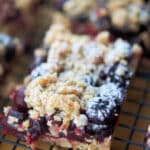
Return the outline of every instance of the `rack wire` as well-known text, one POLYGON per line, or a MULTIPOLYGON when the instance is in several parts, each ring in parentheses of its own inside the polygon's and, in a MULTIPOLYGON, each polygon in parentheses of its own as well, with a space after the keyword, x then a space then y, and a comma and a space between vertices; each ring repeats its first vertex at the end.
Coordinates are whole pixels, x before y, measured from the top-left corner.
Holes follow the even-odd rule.
MULTIPOLYGON (((123 105, 119 120, 114 135, 113 134, 112 150, 143 150, 144 143, 143 145, 143 143, 146 132, 147 125, 150 123, 150 68, 149 64, 142 61, 136 74, 131 83, 131 85, 128 91, 128 94, 124 104, 123 105)), ((1 150, 5 150, 7 144, 7 150, 21 150, 25 149, 29 150, 32 148, 27 147, 24 143, 17 139, 11 136, 5 135, 0 131, 0 148, 1 150)), ((38 142, 38 150, 53 150, 53 146, 49 145, 48 143, 44 143, 40 142, 39 144, 38 142)), ((0 110, 2 113, 2 108, 8 104, 9 103, 8 99, 3 99, 0 103, 0 110)), ((1 126, 0 130, 2 130, 1 126)), ((62 150, 61 147, 60 150, 62 150)))

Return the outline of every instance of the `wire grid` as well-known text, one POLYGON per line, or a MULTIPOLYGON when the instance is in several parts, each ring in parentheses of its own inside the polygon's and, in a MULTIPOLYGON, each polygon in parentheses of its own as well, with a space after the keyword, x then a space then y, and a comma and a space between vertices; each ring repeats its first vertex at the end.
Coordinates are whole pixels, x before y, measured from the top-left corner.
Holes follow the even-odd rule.
MULTIPOLYGON (((148 67, 142 63, 141 64, 139 68, 140 68, 137 72, 134 78, 128 91, 128 94, 125 102, 123 105, 118 124, 115 131, 114 136, 113 134, 112 150, 143 150, 143 144, 144 138, 146 131, 147 126, 150 121, 150 67, 148 67)), ((5 135, 1 133, 0 136, 0 149, 2 150, 6 149, 6 142, 7 144, 7 150, 16 150, 31 149, 18 139, 15 138, 11 136, 5 135)), ((44 143, 40 141, 38 144, 38 150, 53 150, 53 146, 47 143, 44 143)), ((3 99, 0 104, 0 111, 2 112, 3 107, 5 106, 9 103, 8 99, 3 99)), ((0 130, 2 130, 1 126, 0 130)), ((62 148, 59 149, 62 150, 62 148)))

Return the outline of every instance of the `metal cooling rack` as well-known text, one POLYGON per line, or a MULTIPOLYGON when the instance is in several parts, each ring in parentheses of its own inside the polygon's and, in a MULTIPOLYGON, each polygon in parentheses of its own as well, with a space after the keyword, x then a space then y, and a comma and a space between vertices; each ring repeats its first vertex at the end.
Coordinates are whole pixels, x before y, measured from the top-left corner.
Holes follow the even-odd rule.
MULTIPOLYGON (((112 150, 143 150, 143 143, 146 130, 148 123, 150 123, 150 66, 149 62, 146 62, 146 64, 143 60, 140 64, 139 69, 136 74, 131 83, 126 100, 123 106, 120 116, 118 125, 113 136, 112 150)), ((5 135, 0 132, 0 149, 2 150, 6 150, 6 146, 8 150, 20 150, 27 149, 31 149, 25 145, 26 144, 20 141, 20 140, 10 136, 5 135)), ((47 143, 41 143, 41 141, 38 145, 38 150, 52 150, 54 146, 52 146, 47 143)), ((0 102, 0 111, 2 111, 2 108, 8 104, 8 101, 9 100, 5 99, 0 102)), ((1 126, 0 130, 2 130, 1 126)), ((62 148, 59 149, 62 150, 62 148)))

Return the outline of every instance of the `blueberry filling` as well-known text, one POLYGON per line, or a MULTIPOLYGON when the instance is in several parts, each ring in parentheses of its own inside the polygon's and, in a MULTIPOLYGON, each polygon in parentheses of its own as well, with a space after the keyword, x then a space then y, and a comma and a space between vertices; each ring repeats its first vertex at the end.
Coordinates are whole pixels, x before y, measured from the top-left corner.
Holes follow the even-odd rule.
POLYGON ((48 132, 48 126, 46 124, 46 119, 43 117, 37 120, 30 120, 30 126, 28 131, 29 133, 28 132, 31 141, 34 141, 38 139, 40 137, 38 136, 44 135, 44 133, 48 132))
POLYGON ((20 123, 28 118, 28 114, 27 113, 19 112, 18 110, 14 109, 10 109, 10 110, 7 117, 12 116, 18 119, 19 120, 18 123, 20 123))
POLYGON ((85 75, 87 76, 83 77, 82 81, 83 79, 83 83, 84 82, 89 86, 98 86, 99 85, 98 80, 95 76, 91 75, 85 75))
MULTIPOLYGON (((81 142, 87 143, 89 142, 85 139, 92 139, 92 137, 93 137, 99 141, 100 142, 102 142, 103 141, 105 137, 107 137, 112 134, 113 130, 113 125, 110 126, 106 125, 91 123, 87 123, 89 124, 83 128, 77 128, 75 124, 73 122, 69 124, 71 125, 70 126, 67 133, 67 138, 71 141, 73 140, 81 142)), ((62 133, 60 133, 61 138, 66 136, 62 133)))
POLYGON ((26 142, 31 143, 35 141, 41 136, 45 134, 47 131, 48 133, 48 126, 46 124, 46 119, 43 117, 42 117, 37 120, 30 119, 27 113, 20 112, 14 109, 10 109, 9 113, 8 113, 7 117, 3 116, 1 120, 1 124, 2 124, 4 128, 3 130, 7 133, 13 134, 17 137, 23 141, 28 141, 26 142), (8 121, 8 117, 11 117, 9 116, 19 119, 17 123, 19 125, 21 125, 25 120, 29 120, 29 126, 28 131, 18 131, 16 127, 14 125, 16 124, 12 123, 14 124, 9 124, 8 121), (25 138, 26 137, 28 138, 25 138))
POLYGON ((132 72, 130 70, 127 65, 119 64, 120 63, 115 63, 115 64, 108 66, 105 70, 100 72, 100 75, 99 75, 102 80, 105 80, 109 82, 112 82, 118 85, 118 86, 124 88, 122 87, 127 88, 129 86, 129 82, 132 76, 132 72))
POLYGON ((105 121, 108 116, 109 118, 109 116, 112 112, 112 111, 116 112, 115 107, 116 107, 115 105, 117 104, 104 100, 102 100, 98 97, 96 97, 94 98, 88 102, 86 110, 86 113, 90 121, 97 123, 100 123, 104 121, 104 119, 105 121))
POLYGON ((109 127, 106 125, 100 125, 93 123, 89 123, 87 127, 86 128, 87 131, 94 133, 100 134, 101 132, 102 131, 107 129, 109 127))
POLYGON ((51 123, 55 126, 56 126, 60 127, 62 124, 63 118, 62 120, 61 113, 59 110, 56 110, 55 113, 50 116, 47 116, 46 119, 47 121, 51 121, 51 123), (54 118, 58 116, 59 118, 59 120, 54 118))
POLYGON ((117 87, 118 86, 113 83, 107 83, 103 85, 102 85, 99 90, 97 94, 97 97, 92 98, 87 102, 86 109, 86 113, 90 121, 94 123, 102 123, 104 122, 109 124, 109 120, 111 120, 113 123, 113 119, 114 121, 116 117, 116 114, 120 113, 119 112, 119 107, 122 102, 124 97, 124 93, 122 89, 117 87))
POLYGON ((2 116, 0 118, 0 122, 3 127, 3 131, 5 134, 9 134, 14 135, 22 141, 26 141, 25 137, 26 133, 25 131, 20 132, 13 126, 9 124, 8 125, 7 118, 8 117, 2 116))
POLYGON ((113 102, 114 102, 119 105, 121 104, 124 98, 124 94, 125 94, 123 89, 119 87, 115 84, 110 82, 111 83, 106 83, 99 88, 97 95, 98 96, 103 100, 110 101, 112 101, 112 105, 114 106, 113 102))
POLYGON ((28 109, 26 104, 24 100, 25 94, 24 96, 25 88, 26 87, 22 87, 18 89, 11 93, 13 94, 10 95, 11 101, 12 101, 14 105, 17 109, 18 110, 22 112, 26 112, 28 109))

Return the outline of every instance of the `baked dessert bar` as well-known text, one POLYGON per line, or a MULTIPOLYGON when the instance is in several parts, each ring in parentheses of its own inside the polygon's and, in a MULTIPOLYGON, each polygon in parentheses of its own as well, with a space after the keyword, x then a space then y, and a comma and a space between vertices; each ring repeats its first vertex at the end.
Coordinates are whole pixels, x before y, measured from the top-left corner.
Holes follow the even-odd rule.
POLYGON ((150 3, 149 1, 141 0, 107 0, 108 1, 100 0, 88 0, 84 1, 76 0, 52 0, 52 4, 59 10, 61 10, 67 17, 68 15, 71 20, 72 24, 72 31, 76 33, 84 33, 92 35, 98 34, 96 33, 103 30, 109 30, 114 35, 118 37, 121 37, 127 40, 131 43, 136 41, 142 45, 146 56, 150 55, 150 50, 149 41, 148 43, 150 36, 149 28, 150 20, 150 3), (78 26, 78 28, 75 27, 78 26))
POLYGON ((150 11, 149 7, 148 2, 147 2, 143 0, 121 0, 123 1, 117 0, 110 0, 106 1, 100 0, 89 0, 85 1, 75 0, 54 0, 52 1, 56 7, 57 8, 63 11, 67 15, 75 21, 82 24, 86 24, 87 22, 91 23, 93 27, 95 30, 104 29, 113 29, 122 32, 123 34, 132 33, 136 33, 147 28, 150 22, 150 11), (94 26, 95 23, 95 27, 94 26))
POLYGON ((18 30, 24 32, 25 30, 29 30, 33 24, 33 20, 36 10, 38 7, 41 1, 39 0, 0 0, 0 11, 1 9, 0 18, 0 25, 1 31, 4 31, 8 33, 13 33, 13 34, 17 32, 18 34, 18 30))
POLYGON ((1 116, 1 123, 3 127, 3 131, 7 134, 12 134, 16 136, 20 139, 27 142, 27 144, 32 145, 39 139, 55 144, 62 147, 85 150, 110 150, 111 138, 120 110, 120 108, 126 94, 127 88, 129 85, 135 60, 141 56, 142 50, 137 44, 131 45, 127 42, 121 39, 117 39, 113 41, 110 40, 109 32, 105 31, 98 34, 95 38, 85 35, 76 35, 71 32, 68 26, 69 25, 56 23, 47 31, 43 44, 49 46, 47 59, 46 62, 42 63, 32 70, 25 80, 23 85, 18 86, 15 91, 12 92, 10 96, 13 105, 4 108, 4 115, 1 116))
POLYGON ((120 36, 126 39, 131 42, 134 41, 136 41, 141 44, 143 48, 146 56, 150 55, 150 48, 149 44, 150 32, 149 27, 150 29, 150 1, 140 0, 125 0, 121 1, 117 0, 109 0, 107 4, 106 2, 106 6, 109 12, 109 15, 111 19, 111 30, 115 35, 120 36))
POLYGON ((148 125, 147 132, 145 139, 145 145, 144 150, 150 150, 150 125, 148 125))
POLYGON ((11 65, 10 62, 23 52, 25 50, 26 44, 18 39, 19 38, 12 37, 9 35, 4 33, 0 33, 0 81, 3 80, 3 76, 7 70, 10 70, 9 66, 11 65))

